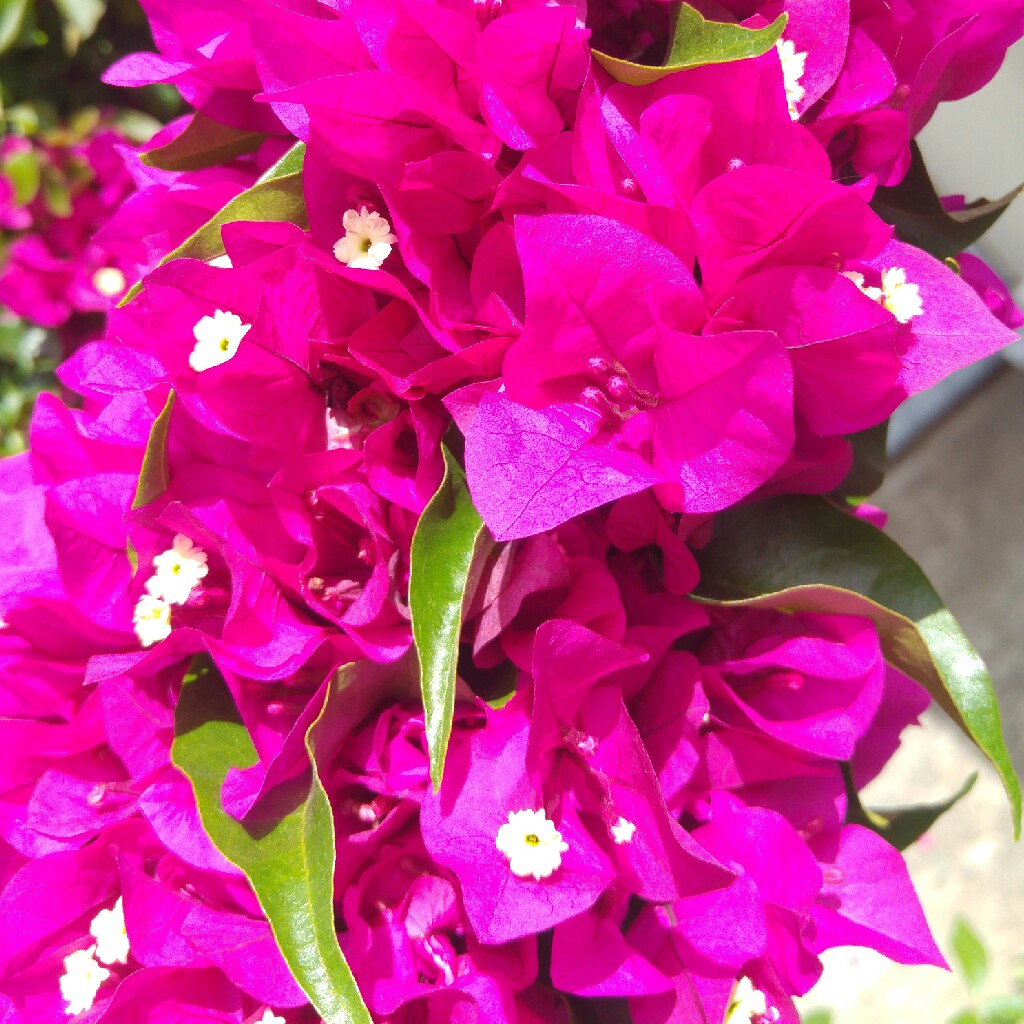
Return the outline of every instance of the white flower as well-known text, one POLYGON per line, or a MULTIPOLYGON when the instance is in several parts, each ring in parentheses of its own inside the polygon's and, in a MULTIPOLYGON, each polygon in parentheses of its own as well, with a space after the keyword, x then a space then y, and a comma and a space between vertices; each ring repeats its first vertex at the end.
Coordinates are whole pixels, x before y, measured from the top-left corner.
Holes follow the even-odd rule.
POLYGON ((611 833, 615 843, 621 845, 630 843, 636 830, 635 824, 620 816, 617 821, 611 828, 611 833))
POLYGON ((157 571, 145 584, 149 594, 170 604, 184 604, 194 589, 208 573, 207 555, 203 549, 194 545, 190 539, 182 534, 176 534, 171 548, 154 557, 153 564, 157 571))
POLYGON ((233 265, 230 257, 226 254, 223 254, 207 261, 208 265, 215 268, 228 269, 232 269, 233 265))
POLYGON ((509 813, 508 821, 499 828, 496 838, 496 846, 509 860, 509 866, 512 873, 521 878, 531 876, 538 881, 551 875, 561 865, 561 854, 569 849, 554 825, 546 816, 544 811, 522 810, 509 813))
POLYGON ((129 952, 129 943, 126 930, 123 908, 123 899, 119 896, 113 908, 101 910, 92 921, 89 929, 90 933, 96 940, 96 958, 103 963, 108 965, 116 963, 126 964, 129 952))
POLYGON ((124 275, 119 269, 112 267, 103 267, 95 272, 92 278, 92 286, 99 294, 107 298, 113 298, 119 296, 125 291, 127 283, 124 275))
POLYGON ((61 994, 67 1004, 65 1013, 71 1017, 92 1009, 99 987, 110 977, 110 971, 100 965, 93 957, 96 947, 93 946, 86 950, 78 950, 64 958, 65 973, 59 980, 61 994))
POLYGON ((907 323, 914 317, 923 314, 923 306, 918 285, 907 282, 906 271, 902 268, 891 268, 882 274, 882 303, 896 318, 901 323, 907 323))
POLYGON ((189 365, 193 370, 200 372, 225 363, 235 355, 241 341, 251 329, 251 325, 243 323, 240 317, 233 313, 217 310, 213 316, 205 316, 196 323, 193 333, 197 343, 189 357, 189 365))
POLYGON ((135 633, 143 647, 150 647, 168 637, 171 631, 170 617, 171 607, 168 603, 149 594, 144 594, 139 600, 134 610, 133 619, 135 633))
POLYGON ((749 978, 743 976, 734 987, 723 1024, 770 1024, 779 1020, 779 1010, 774 1007, 769 1008, 764 993, 754 987, 749 978))
POLYGON ((790 117, 794 120, 798 120, 800 116, 797 107, 805 95, 805 89, 799 84, 805 70, 805 65, 808 54, 804 52, 797 52, 793 41, 780 39, 775 44, 781 62, 784 79, 785 90, 790 117))
POLYGON ((390 253, 392 246, 398 239, 391 231, 390 223, 375 211, 371 212, 363 205, 358 212, 354 209, 347 210, 342 219, 346 234, 336 242, 333 251, 337 259, 351 267, 374 270, 379 268, 390 253))
POLYGON ((257 1024, 286 1024, 285 1018, 277 1015, 269 1008, 267 1008, 257 1024))
POLYGON ((905 269, 901 268, 891 268, 882 274, 881 288, 866 286, 864 276, 858 272, 848 271, 842 274, 853 282, 865 296, 883 305, 901 323, 907 323, 914 317, 923 314, 923 305, 918 285, 907 282, 905 269))

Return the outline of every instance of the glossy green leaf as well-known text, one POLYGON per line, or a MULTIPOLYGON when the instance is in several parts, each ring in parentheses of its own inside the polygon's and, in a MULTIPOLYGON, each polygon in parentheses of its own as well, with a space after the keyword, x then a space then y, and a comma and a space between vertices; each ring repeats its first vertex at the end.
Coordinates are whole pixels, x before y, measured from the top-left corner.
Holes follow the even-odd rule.
POLYGON ((165 145, 142 154, 141 161, 149 166, 168 171, 192 171, 226 164, 238 156, 253 152, 259 147, 266 137, 265 133, 247 131, 220 124, 200 113, 195 113, 184 131, 170 142, 165 145))
MULTIPOLYGON (((220 232, 223 225, 239 221, 288 222, 305 227, 307 222, 301 174, 306 144, 298 143, 261 177, 256 185, 236 197, 188 239, 161 261, 161 265, 179 258, 191 258, 209 261, 225 252, 220 232)), ((138 282, 126 295, 119 305, 124 305, 136 297, 143 288, 143 282, 138 282)))
POLYGON ((899 808, 865 809, 860 802, 859 796, 853 787, 848 767, 844 766, 844 774, 847 784, 848 810, 847 820, 851 823, 863 825, 878 833, 897 849, 905 850, 924 835, 940 818, 970 792, 979 777, 977 771, 971 774, 957 793, 943 801, 899 808))
POLYGON ((957 969, 969 991, 974 994, 979 991, 985 980, 988 970, 988 959, 986 951, 981 941, 968 922, 962 917, 958 917, 954 924, 950 941, 951 953, 957 969))
POLYGON ((422 514, 412 540, 409 594, 413 633, 419 665, 432 779, 436 790, 441 784, 454 711, 458 648, 462 624, 463 604, 475 552, 489 537, 479 514, 472 503, 463 469, 448 449, 444 446, 445 473, 442 483, 422 514))
POLYGON ((30 4, 30 0, 0 0, 0 54, 11 48, 19 38, 30 4))
POLYGON ((915 141, 912 145, 912 163, 909 171, 897 186, 877 188, 871 204, 877 214, 888 223, 894 225, 897 237, 903 241, 923 249, 939 259, 954 257, 979 239, 1024 189, 1024 183, 997 200, 980 199, 960 211, 946 212, 929 175, 919 147, 915 141))
POLYGON ((917 564, 892 540, 867 522, 846 514, 820 497, 784 496, 728 510, 717 517, 711 542, 697 555, 702 580, 696 597, 730 606, 862 615, 874 619, 887 660, 925 686, 939 705, 957 722, 996 767, 1010 800, 1015 836, 1020 835, 1021 791, 1003 739, 999 709, 986 667, 917 564))
POLYGON ((261 802, 256 820, 240 823, 222 809, 220 794, 229 767, 250 767, 258 756, 224 681, 207 656, 197 656, 184 683, 176 710, 172 760, 192 784, 204 829, 221 852, 245 873, 264 911, 289 968, 326 1024, 371 1024, 371 1019, 339 946, 335 930, 333 903, 335 835, 331 808, 317 771, 330 708, 347 683, 343 669, 329 689, 322 711, 307 733, 306 744, 313 770, 305 776, 276 788, 261 802))
POLYGON ((169 481, 167 446, 170 421, 175 401, 175 393, 173 389, 169 394, 164 407, 152 426, 144 455, 132 508, 139 508, 149 503, 166 491, 169 481))
POLYGON ((787 14, 781 14, 771 25, 758 29, 707 20, 697 10, 685 3, 681 3, 676 17, 670 49, 662 66, 649 66, 633 63, 593 50, 594 59, 616 80, 633 85, 645 85, 656 81, 675 71, 759 56, 772 48, 781 36, 787 22, 787 14))

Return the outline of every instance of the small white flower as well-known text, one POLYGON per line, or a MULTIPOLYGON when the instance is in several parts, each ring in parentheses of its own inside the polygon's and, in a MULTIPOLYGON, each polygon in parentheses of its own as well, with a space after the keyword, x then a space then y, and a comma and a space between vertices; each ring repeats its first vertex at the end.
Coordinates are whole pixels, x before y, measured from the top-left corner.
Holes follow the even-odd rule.
POLYGON ((208 575, 207 555, 203 549, 194 545, 190 539, 182 534, 176 534, 171 548, 154 557, 153 564, 157 571, 145 584, 149 594, 170 604, 184 604, 200 581, 208 575))
POLYGON ((91 1010, 100 986, 110 977, 110 971, 100 965, 93 957, 97 946, 93 946, 88 949, 76 951, 64 958, 65 973, 59 980, 60 992, 67 1004, 65 1012, 69 1017, 91 1010))
POLYGON ((900 323, 907 323, 914 317, 923 314, 923 305, 918 285, 907 282, 906 271, 902 268, 891 268, 882 274, 883 305, 893 314, 900 323))
POLYGON ((277 1015, 269 1008, 267 1008, 257 1024, 286 1024, 285 1018, 277 1015))
POLYGON ((883 297, 882 289, 865 285, 865 278, 863 274, 855 271, 845 271, 842 275, 851 281, 865 296, 874 301, 881 302, 883 297))
POLYGON ((193 370, 200 372, 225 363, 236 354, 241 341, 250 330, 252 325, 244 324, 239 316, 233 313, 217 310, 213 316, 205 316, 196 323, 193 333, 197 343, 189 357, 189 365, 193 370))
POLYGON ((798 105, 805 96, 805 89, 799 84, 805 70, 805 65, 808 54, 804 52, 797 52, 793 41, 780 39, 775 44, 781 62, 784 79, 785 90, 790 117, 794 120, 798 120, 800 115, 797 109, 798 105))
POLYGON ((232 269, 233 265, 230 257, 226 254, 223 254, 207 261, 208 265, 215 268, 228 269, 232 269))
POLYGON ((614 842, 619 845, 627 844, 631 842, 636 829, 635 824, 620 816, 617 821, 611 828, 611 832, 614 842))
POLYGON ((134 609, 133 620, 135 633, 143 647, 150 647, 168 637, 171 631, 170 617, 171 607, 168 603, 149 594, 143 594, 134 609))
POLYGON ((380 268, 397 240, 388 221, 375 211, 371 212, 363 205, 358 211, 351 209, 347 210, 343 218, 345 236, 336 242, 333 251, 336 258, 350 267, 375 270, 380 268))
POLYGON ((91 922, 89 932, 96 940, 96 958, 103 963, 109 965, 117 963, 126 964, 129 952, 129 943, 126 930, 123 908, 123 899, 119 896, 113 908, 101 910, 91 922))
POLYGON ((126 290, 127 281, 124 275, 119 269, 112 267, 105 267, 96 271, 92 278, 92 286, 99 294, 107 298, 113 298, 119 296, 126 290))
POLYGON ((509 866, 512 873, 521 878, 531 876, 538 881, 551 875, 561 865, 561 854, 570 849, 544 811, 522 810, 509 813, 508 821, 499 828, 496 838, 496 846, 509 860, 509 866))
POLYGON ((769 1008, 764 993, 754 987, 749 978, 743 976, 734 987, 723 1024, 770 1024, 779 1020, 779 1010, 774 1007, 769 1008))

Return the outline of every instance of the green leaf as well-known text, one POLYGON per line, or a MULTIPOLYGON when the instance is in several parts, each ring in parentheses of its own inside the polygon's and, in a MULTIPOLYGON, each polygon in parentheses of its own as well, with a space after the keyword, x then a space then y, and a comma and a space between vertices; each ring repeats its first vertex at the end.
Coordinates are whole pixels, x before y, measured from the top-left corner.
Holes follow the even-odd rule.
POLYGON ((939 802, 898 808, 866 809, 861 805, 859 796, 853 786, 848 767, 844 765, 844 776, 847 782, 848 814, 847 820, 851 823, 860 824, 872 829, 901 851, 909 847, 928 831, 938 819, 970 792, 979 777, 977 771, 971 774, 957 793, 945 800, 939 802))
POLYGON ((347 684, 346 669, 339 673, 330 687, 321 713, 305 735, 312 771, 305 776, 281 786, 266 797, 255 822, 242 824, 221 808, 220 791, 229 768, 251 766, 259 758, 224 681, 205 654, 195 658, 190 674, 186 677, 176 710, 172 760, 192 784, 204 829, 221 852, 245 873, 264 911, 289 968, 326 1024, 371 1024, 371 1019, 339 946, 334 925, 333 894, 335 835, 331 808, 317 771, 329 709, 347 684))
POLYGON ((939 705, 957 722, 996 767, 1010 800, 1015 836, 1019 837, 1021 822, 1021 791, 1003 739, 999 709, 986 667, 917 564, 892 540, 867 522, 848 515, 820 497, 783 496, 728 510, 718 516, 710 543, 697 556, 702 575, 697 598, 731 607, 769 607, 791 612, 800 610, 868 616, 875 621, 887 660, 925 686, 939 705))
POLYGON ((25 21, 30 5, 30 0, 0 0, 0 54, 11 48, 18 39, 25 21))
POLYGON ((944 209, 929 175, 917 142, 912 142, 912 166, 898 186, 877 188, 871 206, 882 219, 895 226, 898 239, 923 249, 939 259, 954 257, 979 239, 1024 189, 1024 183, 997 200, 980 199, 960 211, 948 212, 944 209))
POLYGON ((409 594, 413 634, 418 657, 432 780, 436 791, 441 783, 454 712, 458 648, 467 583, 478 545, 486 543, 489 537, 471 500, 464 471, 444 445, 445 474, 441 484, 422 514, 412 540, 409 594))
POLYGON ((241 155, 254 152, 266 138, 266 133, 247 131, 219 124, 201 113, 195 113, 185 130, 173 140, 165 145, 141 155, 141 161, 149 166, 168 171, 192 171, 225 164, 241 155))
POLYGON ((849 437, 853 452, 853 462, 850 472, 835 493, 837 497, 855 502, 867 498, 881 486, 888 466, 887 453, 887 445, 889 420, 849 437))
POLYGON ((676 18, 669 52, 662 66, 647 66, 627 61, 593 50, 594 59, 618 81, 633 85, 647 85, 679 70, 759 56, 772 48, 780 37, 787 23, 787 14, 781 14, 771 25, 758 29, 707 20, 689 4, 681 3, 676 18))
POLYGON ((38 192, 41 180, 40 164, 37 153, 31 149, 13 153, 5 159, 0 170, 10 181, 14 189, 15 205, 26 206, 34 199, 38 192))
POLYGON ((802 1024, 831 1024, 833 1017, 831 1010, 818 1007, 801 1014, 801 1018, 802 1024))
POLYGON ((978 936, 964 917, 958 917, 954 924, 950 940, 952 958, 969 991, 973 994, 977 993, 983 984, 988 970, 988 960, 986 951, 978 936))
POLYGON ((169 483, 167 444, 170 422, 176 396, 173 389, 169 394, 164 407, 152 426, 144 455, 132 508, 137 509, 151 502, 165 492, 169 483))
MULTIPOLYGON (((220 231, 223 225, 239 221, 288 222, 305 227, 307 222, 302 183, 302 168, 305 152, 305 144, 299 142, 260 178, 256 185, 236 197, 188 239, 161 261, 161 265, 180 258, 193 258, 207 261, 225 253, 220 231)), ((118 304, 123 306, 136 297, 145 285, 139 281, 118 304)))

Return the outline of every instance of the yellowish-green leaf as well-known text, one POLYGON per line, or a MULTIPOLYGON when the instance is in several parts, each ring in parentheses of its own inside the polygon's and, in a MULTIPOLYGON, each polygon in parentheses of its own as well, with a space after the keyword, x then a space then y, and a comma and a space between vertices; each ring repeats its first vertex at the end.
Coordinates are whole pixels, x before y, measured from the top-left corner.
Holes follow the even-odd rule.
POLYGON ((659 66, 648 66, 634 63, 594 50, 593 57, 616 80, 632 85, 644 85, 652 83, 676 71, 759 56, 772 48, 781 36, 789 17, 783 13, 768 26, 756 29, 733 24, 710 21, 688 4, 681 3, 676 17, 670 49, 664 63, 659 66))
POLYGON ((347 685, 343 670, 329 687, 323 708, 305 735, 311 771, 271 792, 260 805, 257 821, 242 823, 223 811, 220 792, 230 767, 246 768, 257 762, 257 753, 224 681, 207 656, 198 656, 184 683, 176 710, 172 760, 192 784, 204 829, 221 852, 245 873, 271 926, 276 941, 292 973, 326 1024, 373 1024, 339 946, 334 924, 333 887, 335 836, 332 811, 317 769, 325 752, 323 738, 328 729, 330 709, 347 685))

